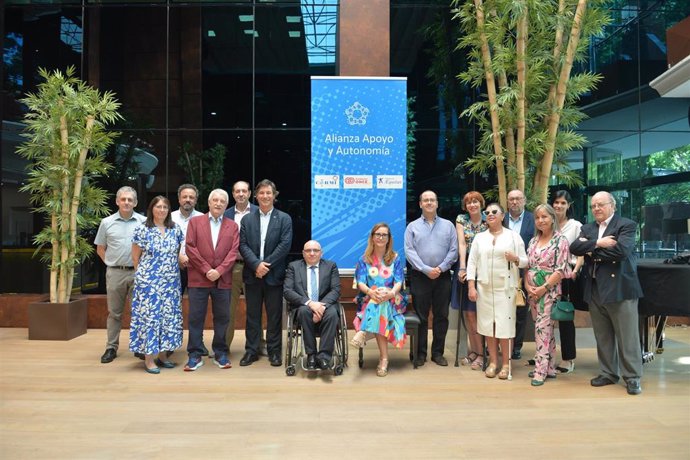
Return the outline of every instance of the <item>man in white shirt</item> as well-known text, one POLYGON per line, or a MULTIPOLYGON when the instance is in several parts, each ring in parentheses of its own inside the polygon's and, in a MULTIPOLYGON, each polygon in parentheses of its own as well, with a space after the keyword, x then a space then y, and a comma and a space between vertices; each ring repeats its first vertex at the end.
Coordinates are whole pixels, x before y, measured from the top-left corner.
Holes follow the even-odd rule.
MULTIPOLYGON (((237 181, 232 188, 232 196, 236 204, 225 211, 225 218, 233 219, 239 227, 243 218, 247 215, 258 212, 259 207, 250 205, 251 191, 248 182, 242 181, 237 181)), ((242 274, 244 267, 244 261, 239 253, 233 269, 232 276, 233 289, 231 294, 230 311, 230 320, 226 334, 226 339, 229 349, 234 338, 236 313, 239 303, 241 294, 244 293, 244 283, 242 278, 242 274)), ((266 343, 262 334, 260 342, 259 353, 267 356, 266 343)))
MULTIPOLYGON (((195 208, 198 198, 198 189, 192 184, 185 183, 178 187, 178 195, 179 209, 171 213, 171 219, 180 226, 184 236, 186 237, 188 224, 190 219, 203 214, 195 208)), ((180 267, 181 295, 183 295, 187 287, 188 281, 187 269, 188 259, 186 252, 185 241, 182 242, 180 249, 179 263, 180 267)), ((202 335, 202 356, 208 356, 208 350, 204 344, 202 335)))

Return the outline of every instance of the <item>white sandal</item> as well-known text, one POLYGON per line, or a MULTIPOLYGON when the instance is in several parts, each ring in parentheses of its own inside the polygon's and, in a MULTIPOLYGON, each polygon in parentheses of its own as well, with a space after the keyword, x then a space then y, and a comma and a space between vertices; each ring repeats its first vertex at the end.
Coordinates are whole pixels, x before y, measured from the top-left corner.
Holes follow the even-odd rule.
POLYGON ((362 348, 365 346, 366 338, 366 333, 367 332, 359 330, 353 337, 350 342, 351 345, 356 348, 362 348))

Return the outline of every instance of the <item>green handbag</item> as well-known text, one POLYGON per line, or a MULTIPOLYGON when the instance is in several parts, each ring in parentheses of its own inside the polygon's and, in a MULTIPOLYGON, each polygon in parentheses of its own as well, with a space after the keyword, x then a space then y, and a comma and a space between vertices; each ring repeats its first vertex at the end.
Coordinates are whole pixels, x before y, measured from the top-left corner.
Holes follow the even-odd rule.
POLYGON ((559 321, 573 321, 574 317, 575 309, 573 304, 568 300, 558 300, 552 307, 550 316, 552 320, 559 321))

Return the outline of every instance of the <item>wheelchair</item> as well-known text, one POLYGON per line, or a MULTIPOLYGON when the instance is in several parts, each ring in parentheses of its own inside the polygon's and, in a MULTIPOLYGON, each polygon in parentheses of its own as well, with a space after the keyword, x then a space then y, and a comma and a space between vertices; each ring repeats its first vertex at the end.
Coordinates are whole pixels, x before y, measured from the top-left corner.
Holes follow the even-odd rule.
MULTIPOLYGON (((287 336, 285 358, 285 371, 287 376, 295 376, 298 365, 304 370, 307 371, 306 362, 307 356, 304 347, 302 330, 297 319, 297 308, 287 312, 287 324, 286 326, 287 336)), ((339 323, 336 332, 332 360, 331 369, 335 375, 342 375, 345 366, 347 366, 348 354, 348 347, 347 328, 344 309, 340 303, 338 303, 339 323)), ((320 332, 317 324, 316 335, 320 340, 320 332)))

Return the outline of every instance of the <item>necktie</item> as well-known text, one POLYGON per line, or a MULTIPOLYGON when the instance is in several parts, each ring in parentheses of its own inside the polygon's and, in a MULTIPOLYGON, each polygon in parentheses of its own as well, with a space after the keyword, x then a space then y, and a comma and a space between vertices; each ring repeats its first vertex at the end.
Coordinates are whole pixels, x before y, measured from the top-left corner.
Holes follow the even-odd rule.
POLYGON ((311 280, 310 285, 311 289, 310 300, 314 301, 318 301, 319 296, 318 294, 317 277, 316 270, 316 266, 312 266, 310 267, 311 273, 311 280))

